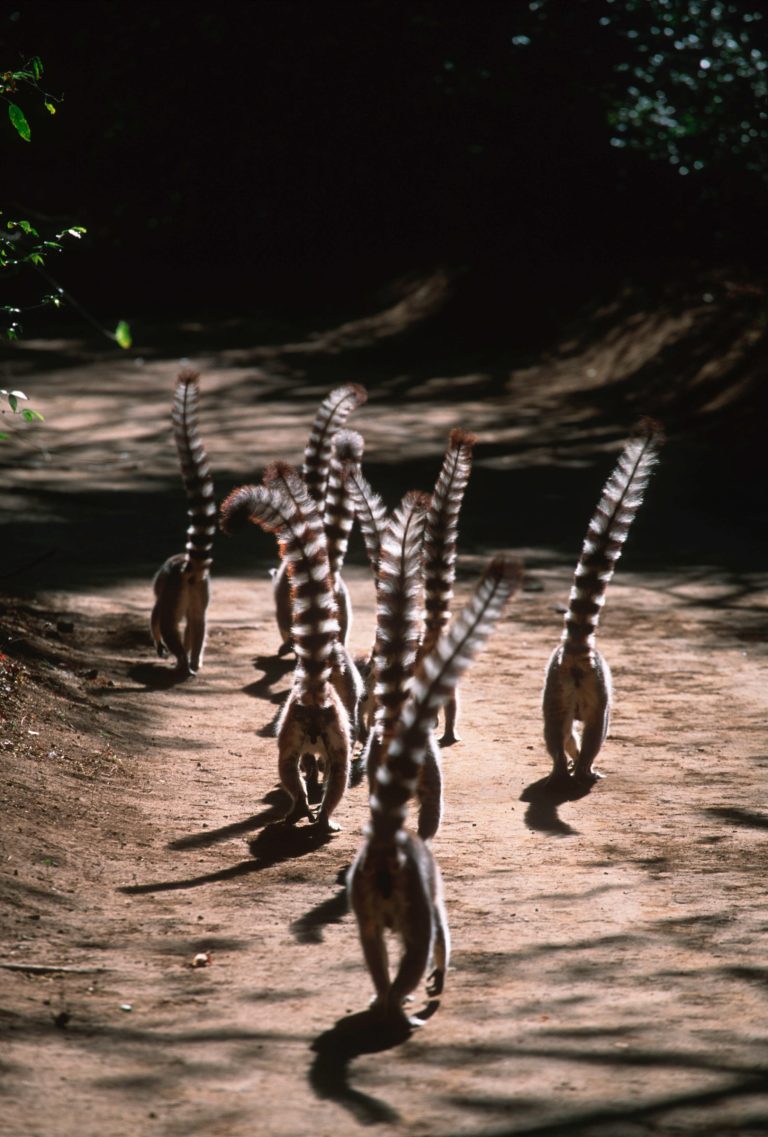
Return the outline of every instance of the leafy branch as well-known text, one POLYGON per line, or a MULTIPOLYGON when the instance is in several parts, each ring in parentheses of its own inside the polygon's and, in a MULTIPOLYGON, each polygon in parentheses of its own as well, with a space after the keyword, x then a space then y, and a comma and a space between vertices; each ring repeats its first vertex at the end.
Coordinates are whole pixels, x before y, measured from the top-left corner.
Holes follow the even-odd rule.
POLYGON ((42 95, 44 106, 51 115, 56 113, 55 102, 60 101, 40 89, 40 83, 43 73, 43 64, 39 57, 35 56, 19 69, 0 72, 0 97, 7 105, 9 119, 18 136, 26 142, 31 141, 31 128, 24 111, 11 95, 16 96, 20 87, 29 87, 42 95))

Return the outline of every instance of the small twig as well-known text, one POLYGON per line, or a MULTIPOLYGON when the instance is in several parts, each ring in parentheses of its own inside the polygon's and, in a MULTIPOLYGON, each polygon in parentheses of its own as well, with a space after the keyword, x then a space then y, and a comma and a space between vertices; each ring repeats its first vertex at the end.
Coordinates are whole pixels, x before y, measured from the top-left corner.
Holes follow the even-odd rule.
POLYGON ((62 965, 54 965, 27 963, 8 963, 0 962, 0 968, 15 971, 21 971, 35 974, 58 973, 81 974, 89 974, 106 972, 111 969, 104 967, 81 967, 62 965))

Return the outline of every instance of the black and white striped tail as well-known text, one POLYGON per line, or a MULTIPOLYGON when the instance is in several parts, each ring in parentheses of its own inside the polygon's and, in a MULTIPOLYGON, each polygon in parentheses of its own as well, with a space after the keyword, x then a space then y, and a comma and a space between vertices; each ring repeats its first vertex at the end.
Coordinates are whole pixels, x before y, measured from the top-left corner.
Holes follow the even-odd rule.
POLYGON ((441 631, 450 621, 450 603, 453 597, 459 512, 472 467, 472 450, 477 439, 475 435, 456 427, 450 434, 449 443, 435 487, 425 526, 423 571, 425 616, 425 642, 430 648, 441 631))
POLYGON ((387 524, 382 537, 377 578, 376 637, 373 660, 378 721, 385 741, 390 738, 411 683, 421 631, 421 583, 420 574, 424 527, 430 502, 429 495, 413 491, 407 493, 387 524))
POLYGON ((387 510, 380 496, 374 491, 361 471, 359 464, 345 463, 343 473, 344 480, 363 538, 368 558, 375 577, 378 573, 379 559, 382 539, 387 523, 387 510))
POLYGON ((337 432, 332 438, 332 449, 323 517, 330 569, 335 582, 342 569, 355 516, 354 507, 344 475, 345 469, 352 468, 359 469, 364 450, 364 440, 358 432, 346 429, 337 432))
POLYGON ((221 524, 224 531, 232 534, 248 520, 277 535, 282 557, 286 564, 291 586, 293 623, 292 630, 293 643, 302 680, 301 700, 308 703, 324 698, 333 663, 333 651, 339 632, 337 608, 333 593, 324 532, 316 504, 310 497, 299 473, 287 464, 278 461, 266 469, 263 486, 242 486, 232 491, 221 506, 221 524))
POLYGON ((642 419, 636 433, 626 444, 614 469, 604 487, 595 512, 590 522, 576 569, 566 614, 563 641, 564 651, 582 656, 591 652, 607 587, 612 577, 630 528, 641 504, 650 475, 658 460, 658 453, 663 440, 663 431, 659 424, 650 419, 642 419))
POLYGON ((414 678, 410 693, 402 708, 398 728, 389 746, 384 763, 379 766, 371 799, 371 828, 373 837, 382 840, 391 839, 404 824, 408 801, 416 792, 419 774, 436 715, 455 688, 460 679, 495 627, 507 600, 519 587, 521 572, 519 564, 498 556, 491 562, 478 583, 473 596, 424 660, 420 673, 414 678))
POLYGON ((188 522, 185 554, 196 566, 205 570, 211 567, 213 542, 216 529, 216 509, 213 484, 207 454, 198 432, 199 373, 190 368, 184 368, 178 373, 172 415, 173 429, 180 462, 182 477, 188 499, 188 522))
POLYGON ((301 473, 310 496, 318 503, 322 513, 326 493, 333 435, 343 427, 352 411, 367 401, 367 393, 364 387, 358 384, 346 384, 331 391, 322 402, 316 413, 306 446, 301 473))

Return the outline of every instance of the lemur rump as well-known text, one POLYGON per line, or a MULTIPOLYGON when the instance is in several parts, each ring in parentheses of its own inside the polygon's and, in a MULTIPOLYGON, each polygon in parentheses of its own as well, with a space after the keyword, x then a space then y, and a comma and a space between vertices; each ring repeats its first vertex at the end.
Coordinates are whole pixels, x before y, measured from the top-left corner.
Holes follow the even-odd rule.
POLYGON ((314 822, 308 799, 304 770, 307 756, 315 756, 323 764, 325 776, 324 795, 315 823, 329 831, 340 828, 330 818, 344 794, 348 780, 352 740, 350 718, 339 691, 347 688, 346 657, 338 641, 339 628, 324 532, 317 507, 299 474, 285 463, 275 463, 266 470, 263 486, 244 486, 232 491, 220 508, 223 531, 231 533, 248 520, 277 535, 283 562, 287 565, 292 611, 291 634, 297 662, 292 688, 278 719, 278 770, 281 783, 291 797, 292 805, 284 820, 290 825, 305 817, 314 822))
MULTIPOLYGON (((335 433, 341 429, 354 409, 365 403, 367 396, 365 388, 358 384, 347 384, 332 390, 323 400, 316 413, 306 446, 301 474, 310 497, 315 501, 322 518, 325 509, 332 450, 332 440, 335 433)), ((292 613, 286 563, 282 562, 273 575, 273 592, 276 609, 276 617, 281 640, 280 655, 291 650, 291 623, 292 613)), ((343 621, 346 613, 342 613, 341 638, 346 643, 347 628, 343 621)))
POLYGON ((661 427, 650 419, 641 422, 638 434, 628 441, 604 489, 588 528, 574 576, 561 642, 551 655, 546 672, 543 696, 544 738, 553 765, 550 780, 557 783, 568 779, 570 758, 573 777, 580 782, 594 781, 600 776, 592 767, 607 735, 612 705, 612 685, 609 665, 595 645, 595 636, 606 591, 631 525, 640 506, 663 439, 661 427), (581 724, 580 736, 575 726, 581 724))
POLYGON ((182 368, 177 378, 172 415, 174 434, 180 462, 182 477, 189 503, 186 551, 171 557, 162 565, 153 582, 155 601, 150 618, 150 629, 159 656, 163 657, 169 652, 175 657, 178 670, 183 675, 194 674, 202 667, 206 633, 206 615, 210 593, 211 552, 216 525, 216 510, 213 485, 206 452, 198 433, 197 414, 199 395, 199 375, 191 368, 182 368))
POLYGON ((498 557, 487 569, 468 604, 424 660, 401 711, 397 730, 376 772, 370 803, 370 818, 363 843, 348 874, 349 899, 356 916, 363 953, 376 992, 372 1008, 393 1026, 419 1025, 419 1018, 409 1019, 403 1009, 403 1001, 416 989, 425 973, 433 966, 427 982, 427 994, 434 998, 442 992, 450 953, 450 939, 439 868, 428 844, 404 828, 409 800, 414 795, 435 716, 499 619, 505 601, 517 587, 519 568, 498 557), (403 951, 393 979, 390 974, 386 938, 388 930, 400 939, 403 951))

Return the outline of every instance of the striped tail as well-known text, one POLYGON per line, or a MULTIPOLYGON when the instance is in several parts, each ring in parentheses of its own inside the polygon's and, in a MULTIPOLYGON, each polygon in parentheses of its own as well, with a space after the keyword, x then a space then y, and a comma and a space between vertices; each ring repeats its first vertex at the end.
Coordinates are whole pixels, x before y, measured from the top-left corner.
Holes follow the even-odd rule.
POLYGON ((475 435, 457 428, 450 432, 449 444, 435 488, 425 527, 423 577, 424 583, 425 631, 424 652, 429 651, 450 621, 450 603, 453 597, 459 512, 472 467, 472 450, 477 439, 475 435))
POLYGON ((474 657, 481 649, 497 623, 507 599, 518 589, 522 573, 519 564, 498 556, 489 565, 477 585, 473 596, 423 662, 421 673, 414 678, 410 694, 403 707, 398 729, 377 772, 374 791, 371 797, 371 832, 373 837, 383 841, 391 840, 404 824, 408 801, 416 792, 419 774, 436 714, 450 696, 474 657))
POLYGON ((379 495, 374 492, 358 465, 346 464, 343 473, 344 480, 360 527, 369 561, 375 577, 378 573, 379 560, 382 540, 387 523, 387 513, 386 508, 379 495))
POLYGON ((324 531, 315 502, 311 499, 301 477, 295 469, 282 462, 275 462, 265 470, 263 486, 244 486, 233 490, 221 506, 221 524, 224 532, 233 533, 248 520, 276 534, 291 584, 293 644, 302 681, 301 701, 306 704, 324 703, 333 662, 333 650, 339 634, 337 610, 332 588, 324 531))
POLYGON ((344 476, 345 468, 359 468, 364 449, 363 435, 351 430, 340 430, 333 437, 323 521, 326 537, 330 569, 335 582, 342 569, 354 520, 354 508, 344 476))
POLYGON ((575 655, 588 655, 594 648, 594 640, 607 588, 613 574, 631 525, 641 504, 650 475, 658 460, 658 452, 663 441, 663 431, 659 424, 650 419, 642 419, 636 434, 627 443, 605 486, 587 531, 571 589, 562 642, 565 652, 575 655))
POLYGON ((174 435, 180 462, 182 477, 189 504, 187 512, 189 517, 185 555, 199 568, 206 570, 213 564, 211 554, 216 526, 216 509, 213 484, 207 454, 198 432, 197 416, 199 396, 199 373, 185 366, 177 376, 172 416, 174 435))
POLYGON ((342 427, 353 410, 367 401, 367 393, 364 387, 358 384, 348 384, 334 389, 324 399, 317 411, 305 449, 304 461, 301 473, 310 496, 323 508, 325 498, 331 453, 331 441, 334 434, 342 427))
POLYGON ((391 518, 383 534, 377 579, 377 599, 376 640, 373 660, 378 720, 382 730, 382 741, 389 743, 411 683, 421 630, 420 575, 424 526, 430 502, 429 495, 412 491, 407 493, 391 518))

